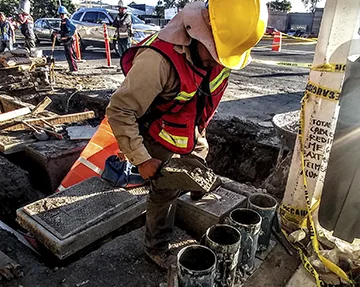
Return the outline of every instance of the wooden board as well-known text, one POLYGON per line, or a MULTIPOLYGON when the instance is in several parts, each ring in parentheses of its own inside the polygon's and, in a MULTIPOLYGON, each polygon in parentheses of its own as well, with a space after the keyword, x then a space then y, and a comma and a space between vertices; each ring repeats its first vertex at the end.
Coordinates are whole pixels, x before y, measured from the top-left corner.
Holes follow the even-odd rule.
POLYGON ((25 108, 22 108, 7 112, 0 114, 0 123, 6 121, 11 120, 20 116, 22 116, 30 113, 32 111, 27 107, 23 107, 25 108))
MULTIPOLYGON (((64 115, 60 115, 26 120, 27 123, 31 125, 35 125, 43 127, 47 127, 45 123, 40 119, 42 119, 53 125, 57 125, 69 123, 81 122, 89 119, 93 119, 95 117, 95 113, 93 111, 89 111, 87 112, 79 113, 64 115)), ((11 123, 11 124, 0 126, 0 130, 13 131, 26 130, 31 129, 27 126, 21 123, 11 123)))

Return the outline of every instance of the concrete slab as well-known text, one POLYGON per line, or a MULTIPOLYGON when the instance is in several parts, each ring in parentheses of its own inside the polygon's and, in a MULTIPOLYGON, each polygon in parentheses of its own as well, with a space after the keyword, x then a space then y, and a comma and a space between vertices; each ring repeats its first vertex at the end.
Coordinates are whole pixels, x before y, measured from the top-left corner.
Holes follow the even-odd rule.
POLYGON ((98 177, 90 179, 47 198, 36 202, 17 210, 17 220, 20 225, 31 232, 42 244, 60 259, 64 259, 73 254, 136 218, 145 212, 146 204, 146 196, 149 191, 148 187, 143 187, 125 190, 118 188, 115 189, 98 177), (61 200, 56 204, 54 206, 54 199, 61 200))
POLYGON ((261 192, 262 190, 253 186, 238 182, 226 177, 220 176, 221 184, 222 187, 229 190, 242 195, 246 197, 250 196, 251 194, 261 192))
POLYGON ((98 128, 99 127, 93 127, 89 125, 85 125, 87 126, 73 126, 66 128, 67 133, 70 138, 70 140, 82 140, 87 139, 87 140, 91 139, 93 135, 94 135, 98 128))
POLYGON ((286 285, 286 287, 296 287, 300 286, 305 287, 315 287, 317 286, 315 280, 311 275, 310 273, 306 271, 302 265, 300 265, 298 269, 295 272, 286 285))
POLYGON ((186 193, 178 199, 177 214, 176 221, 178 226, 183 228, 196 238, 200 238, 210 226, 219 223, 221 223, 232 210, 245 204, 246 198, 244 196, 223 188, 220 188, 215 191, 207 194, 201 200, 195 201, 191 200, 190 193, 186 193))
POLYGON ((90 179, 84 184, 78 184, 65 191, 59 192, 53 195, 35 202, 24 207, 24 211, 40 224, 50 231, 58 238, 63 240, 73 235, 104 219, 104 215, 108 216, 112 213, 120 212, 137 202, 136 196, 121 189, 115 189, 107 182, 94 177, 90 179))
POLYGON ((32 180, 37 188, 45 193, 50 194, 54 192, 57 188, 70 169, 71 167, 87 144, 88 140, 75 141, 65 140, 50 140, 52 141, 38 142, 28 144, 25 149, 25 155, 27 158, 27 163, 25 169, 29 171, 32 180))

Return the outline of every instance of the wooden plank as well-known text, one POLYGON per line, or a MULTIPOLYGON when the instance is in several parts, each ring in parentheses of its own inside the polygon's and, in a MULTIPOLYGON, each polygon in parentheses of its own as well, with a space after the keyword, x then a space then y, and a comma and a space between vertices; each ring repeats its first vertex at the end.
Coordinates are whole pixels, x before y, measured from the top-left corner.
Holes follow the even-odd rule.
POLYGON ((31 110, 27 107, 23 107, 25 108, 22 108, 15 110, 3 113, 4 114, 0 114, 0 122, 2 122, 13 119, 17 118, 17 117, 25 115, 31 113, 31 110))
MULTIPOLYGON (((81 122, 82 122, 89 119, 94 119, 95 115, 94 111, 86 111, 88 112, 77 113, 65 115, 61 115, 49 117, 40 118, 25 120, 28 124, 33 125, 37 125, 42 127, 46 127, 46 124, 41 120, 44 120, 49 123, 53 125, 59 125, 68 123, 81 122)), ((23 130, 27 130, 30 128, 25 125, 21 123, 11 123, 11 124, 0 126, 0 130, 13 131, 23 130)))
POLYGON ((32 110, 31 114, 34 115, 36 115, 42 112, 51 104, 52 100, 48 97, 47 96, 32 110))

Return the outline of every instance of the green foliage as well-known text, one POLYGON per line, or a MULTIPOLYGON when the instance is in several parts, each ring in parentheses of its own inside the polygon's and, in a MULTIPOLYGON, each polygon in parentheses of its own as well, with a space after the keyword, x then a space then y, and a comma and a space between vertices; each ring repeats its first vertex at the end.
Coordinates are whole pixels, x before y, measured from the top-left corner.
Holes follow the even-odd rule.
MULTIPOLYGON (((195 0, 160 0, 155 8, 156 14, 159 17, 164 17, 164 10, 170 8, 184 8, 185 5, 190 2, 194 2, 195 0)), ((197 0, 198 1, 200 0, 197 0)))
POLYGON ((312 12, 316 12, 315 11, 317 4, 321 1, 319 0, 301 0, 304 4, 307 9, 312 12))
MULTIPOLYGON (((35 20, 39 18, 46 17, 58 17, 57 10, 59 6, 59 0, 30 0, 31 4, 31 14, 35 20)), ((17 13, 17 9, 19 4, 19 0, 0 0, 0 11, 4 12, 8 16, 15 16, 17 13)), ((71 15, 75 11, 75 7, 70 0, 62 0, 62 5, 66 7, 71 15)))
POLYGON ((0 12, 4 12, 6 16, 6 17, 15 16, 18 7, 18 3, 20 3, 16 0, 0 0, 0 12))
POLYGON ((292 6, 290 1, 284 0, 277 0, 269 2, 267 4, 269 10, 274 11, 288 12, 291 10, 292 6))
MULTIPOLYGON (((31 13, 35 20, 36 19, 44 17, 59 17, 57 13, 57 12, 59 5, 59 1, 57 0, 31 0, 31 13)), ((65 6, 71 15, 75 10, 75 6, 72 4, 71 0, 62 0, 61 2, 63 6, 65 6)))

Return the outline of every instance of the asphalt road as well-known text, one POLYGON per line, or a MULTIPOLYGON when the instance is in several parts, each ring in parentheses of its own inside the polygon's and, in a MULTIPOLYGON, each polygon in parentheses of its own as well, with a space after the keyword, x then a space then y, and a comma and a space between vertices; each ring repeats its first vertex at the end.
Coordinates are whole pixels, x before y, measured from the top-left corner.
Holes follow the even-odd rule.
MULTIPOLYGON (((281 52, 275 52, 271 51, 272 39, 264 39, 259 42, 257 46, 253 48, 252 53, 253 60, 270 61, 305 63, 312 63, 316 45, 308 42, 309 41, 300 42, 296 40, 288 39, 283 39, 281 52)), ((107 66, 105 50, 104 48, 98 48, 88 47, 86 51, 82 54, 82 58, 86 60, 85 66, 107 66)), ((62 45, 55 47, 54 55, 56 62, 65 64, 66 61, 62 45)), ((51 55, 51 45, 50 41, 40 43, 39 48, 43 50, 45 55, 51 55)), ((112 53, 112 65, 119 66, 119 57, 114 53, 112 53)), ((20 39, 19 43, 22 44, 20 39)))

